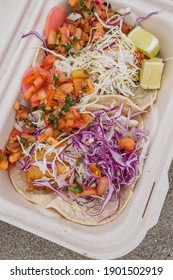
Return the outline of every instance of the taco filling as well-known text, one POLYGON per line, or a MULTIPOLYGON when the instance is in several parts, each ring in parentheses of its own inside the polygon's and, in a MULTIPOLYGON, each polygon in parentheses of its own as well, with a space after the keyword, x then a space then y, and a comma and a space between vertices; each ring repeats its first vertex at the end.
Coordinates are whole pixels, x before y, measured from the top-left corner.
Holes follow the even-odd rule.
MULTIPOLYGON (((83 128, 79 129, 73 128, 70 134, 64 132, 55 142, 55 138, 48 136, 41 142, 39 141, 40 135, 37 133, 24 141, 22 136, 16 136, 18 142, 23 152, 17 162, 17 169, 25 174, 26 185, 22 190, 30 195, 30 193, 37 195, 45 193, 51 195, 52 199, 46 207, 51 207, 58 210, 59 204, 55 199, 58 195, 64 202, 77 208, 82 217, 84 215, 92 217, 98 216, 97 223, 105 221, 110 218, 119 210, 121 193, 124 188, 133 190, 135 184, 137 179, 141 174, 144 160, 148 143, 148 132, 144 130, 141 118, 132 115, 132 110, 124 111, 125 106, 122 103, 121 106, 92 112, 92 121, 83 128), (115 206, 109 208, 110 201, 115 206)), ((15 182, 16 173, 12 170, 10 171, 12 181, 18 191, 19 187, 15 182)), ((69 211, 68 219, 72 219, 69 211)), ((64 211, 60 211, 62 215, 64 211)), ((77 222, 82 223, 82 220, 77 222)))
POLYGON ((53 208, 69 220, 86 225, 99 225, 112 220, 120 214, 126 206, 133 192, 136 182, 141 175, 149 141, 148 132, 143 128, 142 114, 156 99, 161 80, 163 65, 162 59, 154 57, 159 51, 160 47, 158 39, 153 35, 138 26, 141 21, 158 12, 152 13, 143 18, 137 19, 134 27, 126 23, 126 17, 132 12, 128 9, 113 10, 110 4, 100 0, 68 0, 74 11, 67 18, 65 10, 61 7, 54 7, 48 15, 45 26, 44 38, 35 31, 25 34, 23 38, 34 34, 41 40, 42 44, 39 48, 31 67, 25 73, 22 79, 22 89, 20 101, 15 101, 14 108, 16 112, 14 127, 10 134, 4 152, 0 151, 0 170, 9 170, 12 182, 16 190, 26 199, 45 208, 53 208), (157 46, 153 47, 153 39, 157 46), (139 34, 144 41, 139 40, 139 34))

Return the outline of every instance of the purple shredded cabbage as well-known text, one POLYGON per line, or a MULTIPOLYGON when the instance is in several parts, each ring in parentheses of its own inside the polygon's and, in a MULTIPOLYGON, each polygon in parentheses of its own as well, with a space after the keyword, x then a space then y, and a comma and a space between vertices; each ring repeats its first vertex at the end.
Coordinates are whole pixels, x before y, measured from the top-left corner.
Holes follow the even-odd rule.
POLYGON ((108 20, 107 23, 108 25, 112 25, 118 22, 123 19, 125 19, 123 18, 131 14, 131 12, 126 12, 128 13, 125 13, 122 15, 113 20, 112 18, 112 20, 108 20))
POLYGON ((160 11, 155 11, 150 13, 146 16, 144 16, 137 18, 134 26, 135 27, 139 25, 139 23, 145 20, 154 15, 158 15, 156 14, 160 13, 160 11))
MULTIPOLYGON (((86 128, 78 131, 74 130, 74 135, 66 141, 66 145, 59 153, 61 160, 67 164, 71 168, 66 172, 56 176, 56 181, 52 182, 49 180, 42 179, 34 181, 33 184, 36 188, 43 187, 49 188, 52 192, 60 195, 64 201, 71 203, 76 203, 82 210, 84 214, 91 216, 96 216, 102 213, 110 200, 115 201, 115 208, 108 214, 107 218, 114 214, 119 208, 121 190, 126 186, 130 187, 134 183, 137 176, 140 175, 141 167, 140 163, 144 158, 144 154, 138 151, 141 147, 141 143, 147 139, 149 132, 138 127, 130 127, 129 124, 132 117, 132 110, 129 109, 126 116, 126 122, 122 123, 120 118, 123 114, 124 105, 122 103, 120 107, 116 107, 108 110, 103 109, 95 113, 95 116, 92 123, 86 128), (92 164, 96 164, 102 175, 107 177, 109 182, 107 191, 101 196, 76 196, 75 193, 69 192, 67 187, 77 182, 86 190, 90 187, 97 187, 100 179, 93 175, 89 167, 92 164), (119 140, 127 136, 135 138, 135 146, 133 150, 129 152, 117 144, 119 140), (81 155, 82 159, 81 162, 77 163, 76 155, 81 155), (54 187, 54 184, 58 184, 58 189, 54 187), (79 198, 83 197, 83 201, 79 198), (97 198, 97 202, 96 204, 95 198, 97 198)), ((26 170, 30 163, 31 156, 35 148, 33 145, 22 169, 22 170, 26 170)), ((46 163, 48 168, 53 168, 53 164, 48 161, 46 163)))
POLYGON ((21 170, 26 171, 27 170, 30 163, 31 157, 35 149, 36 144, 34 144, 31 148, 29 152, 29 155, 28 155, 26 160, 21 170))
MULTIPOLYGON (((23 34, 22 37, 22 39, 31 35, 35 35, 40 41, 41 39, 41 43, 42 42, 44 47, 47 48, 48 48, 45 40, 39 33, 35 31, 32 31, 26 34, 23 34)), ((49 52, 45 51, 45 54, 48 55, 48 53, 49 52)))

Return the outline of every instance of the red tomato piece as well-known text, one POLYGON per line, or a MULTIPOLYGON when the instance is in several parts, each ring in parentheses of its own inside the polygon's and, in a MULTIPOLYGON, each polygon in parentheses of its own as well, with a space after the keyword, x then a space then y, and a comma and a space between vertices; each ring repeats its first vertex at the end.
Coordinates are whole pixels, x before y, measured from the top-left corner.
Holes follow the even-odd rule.
POLYGON ((49 76, 50 76, 49 72, 45 70, 40 67, 29 67, 31 68, 27 69, 23 76, 22 81, 22 91, 24 92, 28 90, 33 84, 34 86, 34 81, 40 76, 44 82, 45 81, 48 80, 49 76))
POLYGON ((60 28, 63 24, 65 20, 66 16, 66 11, 63 7, 55 6, 57 7, 53 7, 48 14, 45 25, 44 32, 46 39, 48 39, 48 35, 50 30, 52 29, 56 31, 57 33, 59 26, 60 28))
POLYGON ((46 70, 50 70, 48 69, 52 68, 53 65, 55 61, 56 60, 54 55, 52 54, 48 54, 50 55, 45 56, 42 62, 41 68, 45 69, 46 70))

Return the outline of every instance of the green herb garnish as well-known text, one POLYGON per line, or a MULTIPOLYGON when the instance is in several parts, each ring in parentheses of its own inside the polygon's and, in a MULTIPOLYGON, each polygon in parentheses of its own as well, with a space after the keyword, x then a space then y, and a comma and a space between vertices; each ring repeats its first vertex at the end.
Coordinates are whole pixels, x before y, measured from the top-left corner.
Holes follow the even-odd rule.
POLYGON ((67 112, 68 112, 70 107, 75 105, 75 100, 72 98, 71 98, 70 94, 67 94, 65 102, 65 104, 62 109, 62 111, 67 112))
POLYGON ((72 40, 73 44, 74 43, 78 42, 79 39, 76 37, 75 36, 72 40))
POLYGON ((80 9, 84 7, 84 1, 79 1, 77 5, 78 8, 80 9))
POLYGON ((53 124, 53 130, 56 130, 58 126, 58 122, 59 118, 54 116, 55 115, 51 112, 50 114, 49 112, 49 119, 48 119, 50 124, 53 124))
POLYGON ((86 75, 90 75, 89 74, 87 70, 85 70, 82 72, 86 75))
POLYGON ((84 7, 83 10, 85 12, 89 15, 91 15, 91 10, 87 8, 84 7))
POLYGON ((45 113, 44 111, 41 115, 40 120, 43 121, 44 119, 45 113))
POLYGON ((54 73, 52 83, 55 88, 56 86, 56 84, 59 78, 58 73, 56 76, 54 73))
POLYGON ((25 145, 27 141, 25 138, 21 137, 20 139, 20 143, 23 145, 25 145))
POLYGON ((66 43, 68 44, 64 46, 67 52, 69 52, 69 50, 73 48, 73 45, 70 43, 66 43))
POLYGON ((83 190, 79 183, 77 181, 75 184, 75 188, 70 186, 68 186, 68 190, 73 192, 76 193, 82 193, 83 191, 83 190))
POLYGON ((80 157, 76 160, 76 166, 79 166, 83 161, 83 157, 82 156, 80 157))

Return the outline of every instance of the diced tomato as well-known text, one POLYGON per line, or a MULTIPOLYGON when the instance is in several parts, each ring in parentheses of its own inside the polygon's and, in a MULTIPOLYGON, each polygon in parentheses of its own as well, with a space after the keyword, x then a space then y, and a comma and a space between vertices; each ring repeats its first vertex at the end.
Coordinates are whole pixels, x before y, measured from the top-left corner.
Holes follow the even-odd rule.
POLYGON ((34 86, 34 81, 40 76, 44 82, 45 81, 48 80, 49 76, 50 76, 49 72, 48 72, 40 67, 31 67, 28 69, 27 70, 23 76, 22 81, 22 91, 24 92, 28 90, 33 84, 34 86))
POLYGON ((35 83, 33 83, 36 89, 41 89, 39 88, 43 85, 44 81, 42 77, 40 76, 38 76, 34 82, 35 83))
POLYGON ((46 39, 48 39, 48 34, 51 29, 52 29, 57 32, 59 27, 61 27, 65 20, 66 16, 66 10, 64 8, 57 6, 51 9, 47 17, 45 25, 44 32, 46 39))
POLYGON ((41 68, 46 69, 44 70, 48 70, 51 69, 55 61, 56 60, 54 55, 52 54, 48 54, 50 55, 45 56, 42 62, 41 68))
POLYGON ((81 120, 75 120, 74 125, 73 123, 73 128, 82 128, 86 127, 86 124, 84 120, 80 119, 81 120))
POLYGON ((50 29, 48 33, 47 43, 49 48, 52 49, 54 49, 56 44, 56 38, 57 34, 55 30, 51 29, 50 29))
POLYGON ((89 94, 93 93, 94 89, 94 87, 90 79, 86 79, 87 85, 87 89, 84 91, 89 94))
POLYGON ((59 118, 58 125, 58 129, 60 130, 65 127, 66 123, 64 119, 62 117, 60 120, 59 118))
POLYGON ((95 165, 97 164, 90 164, 89 167, 94 177, 99 178, 101 178, 101 173, 100 169, 95 165))
POLYGON ((124 22, 123 21, 122 27, 122 31, 123 33, 128 34, 129 32, 132 28, 132 26, 124 22))
POLYGON ((69 0, 69 4, 73 7, 77 6, 78 0, 69 0))
POLYGON ((38 107, 40 103, 40 99, 39 101, 37 94, 35 94, 31 96, 30 100, 30 104, 32 108, 37 107, 38 107))
POLYGON ((17 101, 16 100, 13 106, 13 108, 17 111, 18 111, 20 107, 20 103, 17 101))
POLYGON ((26 119, 28 116, 28 111, 23 108, 22 109, 17 111, 16 115, 16 119, 20 119, 21 118, 26 119))
POLYGON ((66 82, 68 83, 63 83, 60 87, 59 85, 59 90, 64 92, 65 94, 72 93, 74 89, 73 84, 72 82, 66 82))
POLYGON ((10 163, 14 163, 20 158, 22 154, 22 150, 19 151, 10 155, 9 157, 9 161, 10 163))
POLYGON ((74 91, 75 96, 77 97, 81 96, 82 92, 82 79, 73 79, 74 91))
POLYGON ((44 142, 47 137, 53 137, 54 134, 53 129, 54 128, 48 127, 47 127, 43 134, 39 135, 38 138, 39 143, 40 142, 44 142))
POLYGON ((7 170, 8 168, 8 164, 9 166, 8 160, 6 156, 3 156, 0 162, 0 170, 7 170))
POLYGON ((26 72, 26 73, 23 78, 22 81, 22 82, 24 85, 28 85, 32 83, 33 83, 34 80, 37 79, 38 75, 39 77, 39 72, 37 68, 29 68, 26 72))
POLYGON ((93 119, 91 115, 87 114, 83 114, 82 117, 86 124, 87 124, 91 123, 93 119))
POLYGON ((70 35, 74 35, 76 30, 76 27, 74 25, 70 24, 68 24, 68 29, 70 33, 70 35))
POLYGON ((42 88, 37 92, 37 96, 40 101, 43 100, 45 100, 46 96, 47 95, 45 90, 42 88))
POLYGON ((66 121, 66 127, 73 127, 74 124, 74 120, 73 119, 69 119, 67 120, 66 121))
POLYGON ((38 91, 37 90, 34 86, 31 86, 29 89, 24 92, 23 92, 22 96, 25 101, 29 100, 33 94, 34 94, 38 91))
POLYGON ((104 195, 108 189, 109 184, 109 180, 107 176, 104 176, 100 178, 97 188, 97 191, 98 195, 104 195))
POLYGON ((134 150, 135 146, 135 142, 132 138, 128 137, 124 137, 124 138, 118 140, 118 145, 123 148, 128 152, 130 152, 134 150))
POLYGON ((138 61, 142 61, 144 59, 145 55, 139 51, 135 51, 135 56, 137 57, 138 61))
POLYGON ((82 116, 78 113, 76 109, 72 108, 70 110, 73 114, 76 119, 80 119, 81 117, 82 116))
POLYGON ((13 128, 10 134, 10 137, 15 138, 16 138, 17 134, 19 137, 21 134, 22 133, 15 128, 13 128))
POLYGON ((51 104, 54 97, 55 91, 54 91, 51 89, 50 89, 47 94, 47 101, 46 105, 47 107, 51 107, 51 104))
POLYGON ((21 147, 19 143, 20 142, 11 143, 9 142, 6 146, 7 150, 11 153, 15 153, 19 151, 21 147))
POLYGON ((46 138, 46 142, 51 145, 54 145, 59 142, 54 138, 55 137, 49 136, 46 138))

